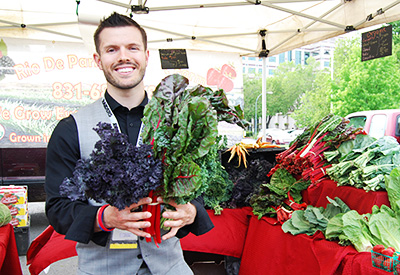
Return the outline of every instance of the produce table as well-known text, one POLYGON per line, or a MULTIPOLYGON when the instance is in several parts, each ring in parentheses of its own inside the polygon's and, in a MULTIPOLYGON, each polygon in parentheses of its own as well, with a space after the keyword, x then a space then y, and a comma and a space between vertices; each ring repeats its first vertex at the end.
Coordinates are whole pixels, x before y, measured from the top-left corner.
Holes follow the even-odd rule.
POLYGON ((13 226, 11 224, 7 224, 7 225, 0 227, 0 275, 7 275, 11 274, 16 275, 22 274, 22 271, 19 259, 15 238, 13 226))
POLYGON ((181 245, 184 251, 188 251, 210 253, 224 255, 238 258, 242 257, 242 253, 252 212, 251 206, 238 209, 224 209, 221 215, 214 215, 214 211, 208 209, 207 211, 215 227, 207 233, 200 236, 196 236, 191 234, 181 239, 181 245))
MULTIPOLYGON (((181 240, 182 248, 187 251, 224 255, 241 258, 240 275, 253 274, 264 274, 267 269, 269 274, 290 274, 294 272, 301 274, 390 274, 371 266, 371 253, 358 253, 352 246, 342 247, 335 242, 327 241, 321 232, 317 232, 313 237, 302 234, 295 236, 283 232, 280 225, 274 225, 275 220, 271 218, 264 218, 260 220, 253 215, 250 206, 238 209, 223 209, 221 216, 216 216, 212 210, 207 210, 215 226, 213 230, 201 236, 195 236, 190 234, 181 240)), ((368 192, 348 186, 337 187, 333 181, 324 181, 323 183, 304 192, 303 197, 308 204, 325 207, 327 203, 326 196, 333 198, 337 196, 343 200, 349 207, 363 213, 370 212, 373 205, 389 204, 386 191, 368 192)), ((27 255, 29 267, 32 274, 37 274, 51 263, 62 259, 76 255, 74 242, 66 240, 49 227, 36 239, 32 243, 27 255)))
POLYGON ((264 218, 259 221, 257 217, 253 216, 250 220, 248 231, 241 261, 240 271, 239 275, 276 274, 276 275, 295 274, 319 275, 340 274, 361 274, 366 275, 371 274, 390 274, 372 266, 371 259, 371 254, 366 252, 359 253, 351 246, 344 247, 334 242, 326 240, 323 234, 319 231, 312 236, 301 234, 295 236, 288 233, 283 232, 280 225, 274 225, 276 220, 269 218, 264 218))

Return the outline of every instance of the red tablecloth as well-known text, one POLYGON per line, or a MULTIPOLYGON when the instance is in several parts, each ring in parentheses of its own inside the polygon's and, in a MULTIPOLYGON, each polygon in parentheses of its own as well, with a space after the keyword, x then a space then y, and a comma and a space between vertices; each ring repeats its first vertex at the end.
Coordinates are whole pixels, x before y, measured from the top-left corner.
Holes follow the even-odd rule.
POLYGON ((27 265, 29 265, 29 270, 32 275, 36 275, 38 274, 47 267, 54 262, 67 258, 72 257, 77 255, 75 247, 77 242, 66 240, 64 235, 59 234, 49 225, 40 235, 33 240, 27 252, 27 265))
POLYGON ((183 250, 190 251, 201 252, 225 255, 240 258, 242 254, 244 244, 250 219, 252 215, 252 207, 245 207, 240 209, 224 209, 221 215, 214 215, 214 211, 208 210, 209 215, 215 227, 212 230, 205 234, 198 236, 191 234, 181 239, 181 243, 183 250))
POLYGON ((325 198, 328 196, 332 199, 338 197, 348 205, 352 209, 357 210, 361 214, 370 213, 373 205, 381 206, 383 204, 390 206, 388 199, 387 192, 385 191, 371 191, 367 192, 363 189, 359 189, 349 186, 337 186, 336 182, 329 180, 324 180, 316 186, 308 188, 307 190, 302 193, 303 199, 307 204, 312 205, 318 207, 326 207, 328 200, 325 198))
MULTIPOLYGON (((212 210, 208 212, 215 226, 213 230, 201 236, 195 236, 190 234, 181 240, 182 248, 187 251, 200 252, 218 254, 242 258, 242 265, 241 274, 265 274, 264 263, 272 261, 291 268, 282 268, 290 273, 296 272, 300 274, 333 274, 339 270, 346 272, 353 269, 357 265, 361 268, 366 265, 369 269, 371 263, 368 257, 369 253, 358 253, 351 247, 342 247, 333 242, 326 241, 321 233, 316 235, 311 238, 305 235, 294 236, 283 232, 280 226, 272 226, 265 221, 259 221, 252 216, 252 210, 249 206, 241 209, 224 209, 221 216, 215 216, 212 210), (301 265, 296 269, 292 269, 299 257, 307 265, 301 265), (331 273, 319 273, 322 269, 331 271, 331 273), (248 273, 249 269, 256 273, 248 273), (260 255, 268 255, 261 258, 260 255)), ((364 190, 346 186, 337 187, 334 181, 325 181, 319 185, 303 192, 304 201, 312 205, 325 207, 327 203, 326 195, 331 198, 338 197, 344 201, 350 208, 362 213, 370 212, 373 205, 389 204, 386 192, 365 192, 364 190)), ((32 243, 28 251, 27 256, 30 271, 33 275, 37 274, 53 262, 76 255, 75 242, 65 240, 63 236, 56 233, 50 226, 38 237, 32 243)), ((281 270, 272 269, 277 272, 281 270)))
POLYGON ((7 225, 0 227, 0 275, 22 275, 22 271, 19 259, 15 238, 13 226, 11 224, 7 224, 7 225))
MULTIPOLYGON (((214 215, 214 211, 209 210, 208 212, 215 228, 203 235, 197 236, 191 234, 180 240, 183 249, 189 251, 201 252, 218 254, 232 256, 240 258, 241 256, 252 211, 251 207, 245 207, 241 209, 224 209, 221 215, 214 215)), ((58 234, 50 225, 46 230, 39 235, 31 244, 27 253, 27 264, 32 275, 37 275, 48 266, 54 262, 58 261, 65 258, 77 256, 75 247, 76 242, 65 240, 63 235, 58 234)))
POLYGON ((344 247, 334 242, 326 240, 321 232, 319 231, 312 236, 301 234, 295 236, 288 233, 283 232, 280 225, 272 225, 276 220, 269 218, 264 218, 259 221, 257 217, 253 216, 250 221, 240 267, 240 275, 257 274, 263 275, 267 274, 282 275, 292 274, 309 275, 352 274, 357 275, 390 274, 372 266, 371 259, 371 254, 366 252, 359 253, 351 246, 344 247))

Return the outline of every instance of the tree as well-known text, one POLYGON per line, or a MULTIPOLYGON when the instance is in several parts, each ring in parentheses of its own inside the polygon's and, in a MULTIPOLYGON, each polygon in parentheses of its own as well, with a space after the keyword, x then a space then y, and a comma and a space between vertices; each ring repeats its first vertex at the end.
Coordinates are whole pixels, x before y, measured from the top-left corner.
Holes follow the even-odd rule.
POLYGON ((331 103, 330 71, 326 70, 316 72, 316 76, 313 87, 312 89, 305 92, 301 97, 299 107, 295 110, 291 116, 296 122, 296 127, 303 128, 310 125, 313 125, 319 121, 328 114, 330 113, 331 103))
MULTIPOLYGON (((280 64, 278 68, 275 71, 273 77, 267 78, 266 83, 266 89, 274 94, 267 94, 267 128, 269 125, 270 118, 277 113, 287 114, 293 111, 298 103, 300 95, 304 94, 306 90, 310 90, 315 77, 314 73, 316 66, 316 61, 312 58, 307 59, 308 65, 304 66, 300 65, 295 65, 294 62, 287 62, 280 64)), ((246 74, 244 77, 244 108, 245 118, 250 121, 255 117, 255 105, 257 97, 262 93, 262 75, 257 74, 254 78, 249 78, 246 74)), ((262 99, 261 95, 257 103, 257 117, 262 117, 262 99)))
POLYGON ((274 77, 268 79, 267 82, 269 89, 273 94, 270 101, 272 105, 268 109, 268 114, 274 114, 278 113, 287 114, 295 109, 299 102, 299 97, 307 91, 311 89, 315 78, 316 63, 314 58, 307 59, 307 65, 304 66, 299 64, 297 65, 293 62, 287 62, 283 63, 275 70, 274 77))
MULTIPOLYGON (((373 110, 382 109, 399 108, 400 101, 399 64, 396 54, 389 56, 361 62, 361 41, 359 36, 358 38, 339 39, 334 54, 335 58, 334 63, 334 80, 332 84, 332 112, 341 116, 345 116, 350 113, 363 110, 373 110)), ((395 45, 394 53, 399 48, 395 45)))

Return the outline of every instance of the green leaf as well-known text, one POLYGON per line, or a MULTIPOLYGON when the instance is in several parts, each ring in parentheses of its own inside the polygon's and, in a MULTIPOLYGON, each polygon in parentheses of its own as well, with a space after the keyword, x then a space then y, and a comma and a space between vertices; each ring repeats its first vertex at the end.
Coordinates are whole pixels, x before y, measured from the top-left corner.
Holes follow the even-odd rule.
POLYGON ((397 219, 392 216, 386 212, 381 212, 370 216, 369 223, 369 228, 374 237, 378 239, 385 247, 392 246, 398 251, 400 250, 400 225, 397 219))
POLYGON ((329 219, 326 230, 325 231, 325 238, 329 240, 334 240, 339 238, 339 236, 344 235, 343 228, 343 215, 346 213, 340 213, 329 219))
POLYGON ((372 239, 371 234, 365 221, 364 220, 362 215, 358 214, 358 211, 352 210, 347 212, 342 216, 343 224, 343 231, 344 233, 354 246, 358 252, 367 251, 371 251, 373 246, 370 240, 372 239))
POLYGON ((273 175, 271 176, 270 183, 271 184, 267 185, 270 190, 281 196, 287 197, 287 193, 290 189, 292 185, 296 182, 296 179, 285 169, 277 169, 273 175))
POLYGON ((3 39, 1 39, 0 42, 0 51, 1 51, 3 56, 7 56, 8 54, 7 47, 3 39))
POLYGON ((391 208, 395 211, 395 212, 400 213, 400 168, 394 168, 389 175, 385 176, 385 184, 387 193, 391 208))

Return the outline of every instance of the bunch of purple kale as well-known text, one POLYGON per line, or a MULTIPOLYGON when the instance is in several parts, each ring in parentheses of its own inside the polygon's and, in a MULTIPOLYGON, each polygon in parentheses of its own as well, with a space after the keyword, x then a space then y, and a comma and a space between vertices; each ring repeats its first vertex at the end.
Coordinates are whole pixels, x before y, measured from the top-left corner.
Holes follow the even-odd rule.
POLYGON ((260 185, 269 182, 269 178, 267 175, 273 166, 274 165, 267 160, 260 158, 251 159, 251 156, 250 156, 247 169, 237 169, 233 166, 226 166, 225 168, 229 175, 229 178, 234 184, 230 200, 222 204, 224 208, 238 208, 248 206, 250 206, 250 200, 253 195, 259 192, 260 185))
POLYGON ((154 158, 153 153, 152 146, 144 144, 136 147, 129 142, 127 136, 120 132, 109 123, 100 123, 93 129, 97 132, 101 139, 96 143, 93 151, 88 159, 80 159, 77 163, 72 177, 64 179, 60 187, 60 195, 66 196, 72 200, 85 200, 89 198, 93 199, 98 202, 105 202, 121 210, 130 205, 137 202, 142 198, 148 196, 150 190, 154 190, 161 184, 163 173, 161 160, 154 158))

